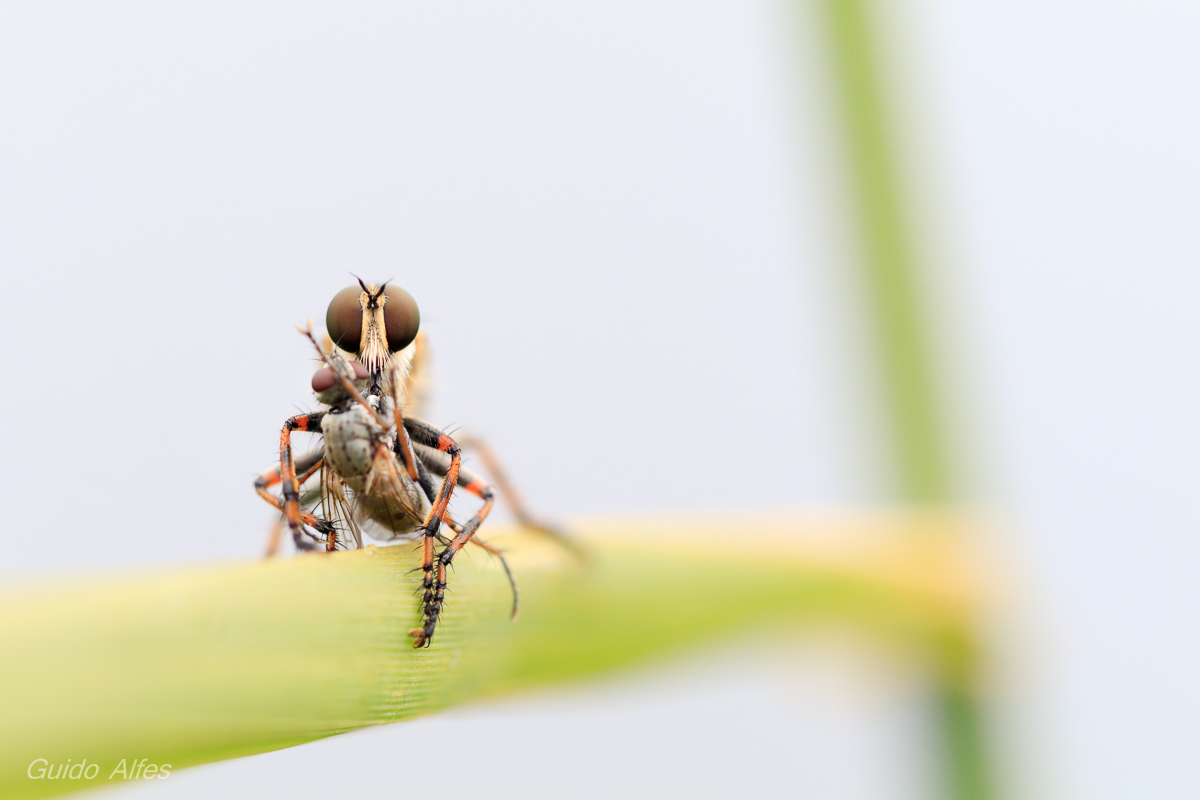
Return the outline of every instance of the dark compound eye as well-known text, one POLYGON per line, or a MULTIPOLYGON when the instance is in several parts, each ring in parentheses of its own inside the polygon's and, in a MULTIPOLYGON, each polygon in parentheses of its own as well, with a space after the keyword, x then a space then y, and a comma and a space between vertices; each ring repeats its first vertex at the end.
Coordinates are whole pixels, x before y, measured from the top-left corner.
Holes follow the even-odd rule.
POLYGON ((358 286, 350 286, 338 292, 329 305, 326 318, 326 328, 331 338, 337 346, 349 352, 356 353, 360 350, 362 331, 362 310, 359 300, 363 290, 358 286))
MULTIPOLYGON (((320 393, 332 388, 338 383, 334 370, 328 366, 324 366, 314 374, 311 383, 314 392, 320 393)), ((363 363, 355 361, 350 363, 354 370, 356 379, 361 381, 369 378, 369 372, 363 363)))
POLYGON ((384 292, 387 298, 384 308, 384 315, 389 351, 395 352, 409 345, 414 339, 419 329, 420 320, 418 307, 412 296, 400 287, 386 286, 384 292))

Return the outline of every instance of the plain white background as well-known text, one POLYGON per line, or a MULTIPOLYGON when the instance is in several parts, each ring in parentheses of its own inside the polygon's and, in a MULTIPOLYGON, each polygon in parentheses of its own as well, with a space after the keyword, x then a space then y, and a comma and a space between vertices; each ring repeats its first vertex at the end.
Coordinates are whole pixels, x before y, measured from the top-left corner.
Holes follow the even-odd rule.
MULTIPOLYGON (((310 355, 293 326, 322 313, 350 272, 400 282, 418 298, 437 362, 437 423, 469 425, 493 440, 536 507, 554 515, 764 506, 843 506, 891 500, 855 301, 823 49, 810 11, 768 2, 299 6, 8 3, 0 13, 0 324, 10 356, 0 379, 5 434, 0 484, 6 521, 0 576, 256 557, 270 514, 248 485, 271 458, 280 422, 309 401, 310 355)), ((1007 545, 1030 590, 1028 627, 1016 640, 1026 677, 1002 716, 1021 793, 1098 799, 1200 794, 1197 587, 1198 242, 1200 14, 1182 4, 958 4, 927 1, 887 12, 895 82, 909 85, 907 128, 931 253, 942 269, 942 305, 974 453, 978 495, 1005 513, 1007 545)), ((525 795, 537 784, 550 796, 701 796, 924 797, 933 787, 920 680, 835 641, 797 658, 751 652, 670 665, 583 691, 472 709, 175 775, 140 796, 405 796, 429 791, 409 770, 422 753, 464 742, 473 753, 443 797, 525 795)))

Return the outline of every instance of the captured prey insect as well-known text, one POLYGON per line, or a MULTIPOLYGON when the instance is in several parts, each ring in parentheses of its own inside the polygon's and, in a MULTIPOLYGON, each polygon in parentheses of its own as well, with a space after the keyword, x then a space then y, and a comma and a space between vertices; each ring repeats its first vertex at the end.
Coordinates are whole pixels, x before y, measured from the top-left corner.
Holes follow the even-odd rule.
MULTIPOLYGON (((326 317, 328 336, 323 348, 313 334, 311 322, 300 330, 312 343, 324 365, 312 377, 312 387, 323 409, 287 419, 280 435, 280 465, 261 474, 254 484, 258 494, 281 512, 298 550, 361 547, 363 533, 377 540, 420 540, 422 545, 422 625, 408 632, 417 647, 429 646, 444 606, 448 570, 456 554, 470 542, 498 557, 513 588, 513 617, 518 605, 517 584, 501 552, 475 536, 494 505, 496 490, 462 465, 462 448, 447 433, 420 419, 427 370, 425 341, 415 300, 400 287, 360 283, 342 290, 331 301, 326 317), (456 489, 464 490, 482 500, 482 506, 464 523, 454 519, 447 508, 456 489), (323 442, 316 450, 297 460, 290 441, 294 432, 320 433, 323 442), (278 496, 268 490, 277 483, 282 487, 278 496), (453 536, 442 534, 443 524, 453 536), (316 488, 306 488, 315 479, 316 488)), ((501 491, 521 525, 552 537, 579 556, 580 550, 561 532, 530 517, 509 487, 491 452, 481 442, 471 441, 493 474, 501 491)), ((268 550, 274 552, 277 534, 268 550)))

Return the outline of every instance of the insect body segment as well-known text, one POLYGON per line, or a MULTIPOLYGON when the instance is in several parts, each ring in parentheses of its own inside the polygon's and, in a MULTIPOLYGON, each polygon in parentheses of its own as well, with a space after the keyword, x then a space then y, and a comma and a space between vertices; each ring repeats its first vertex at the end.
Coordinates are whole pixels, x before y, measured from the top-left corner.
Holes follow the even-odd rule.
POLYGON ((355 353, 373 377, 372 392, 376 394, 384 368, 392 354, 404 350, 416 337, 419 330, 419 311, 414 299, 403 288, 363 283, 360 279, 358 288, 348 287, 337 294, 331 302, 326 317, 327 329, 330 337, 339 348, 355 353))
MULTIPOLYGON (((301 330, 317 350, 323 365, 312 378, 312 388, 323 409, 287 419, 281 432, 279 466, 262 474, 255 483, 256 492, 280 511, 298 550, 333 549, 361 545, 363 532, 382 541, 420 539, 422 548, 422 624, 409 632, 415 646, 429 646, 444 608, 448 569, 457 553, 470 542, 498 557, 513 588, 513 617, 517 611, 517 586, 501 552, 475 537, 494 505, 495 493, 489 484, 462 466, 462 450, 454 439, 436 427, 412 415, 420 412, 424 337, 419 331, 419 312, 413 298, 400 288, 359 282, 358 287, 349 287, 336 294, 326 314, 329 339, 323 348, 312 334, 311 323, 301 330), (484 502, 466 523, 457 522, 448 511, 455 490, 460 488, 484 502), (320 433, 322 445, 297 461, 290 442, 294 432, 320 433), (307 487, 313 476, 319 476, 319 488, 307 487), (277 483, 282 487, 279 497, 268 490, 277 483)), ((519 522, 566 542, 553 528, 532 523, 521 507, 515 506, 519 522)), ((267 552, 274 553, 277 534, 267 552)), ((484 461, 495 462, 488 450, 484 461)))

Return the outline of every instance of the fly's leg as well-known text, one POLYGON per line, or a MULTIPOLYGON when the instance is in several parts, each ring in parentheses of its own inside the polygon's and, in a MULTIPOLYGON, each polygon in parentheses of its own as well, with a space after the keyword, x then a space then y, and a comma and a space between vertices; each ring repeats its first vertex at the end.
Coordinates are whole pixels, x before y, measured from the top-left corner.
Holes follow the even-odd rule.
MULTIPOLYGON (((254 486, 257 494, 274 507, 283 512, 283 506, 279 498, 266 490, 282 481, 280 467, 272 467, 260 475, 255 481, 254 486)), ((318 451, 297 462, 297 469, 304 469, 304 473, 297 478, 297 483, 302 486, 324 465, 323 451, 318 451)), ((277 555, 283 528, 282 519, 273 524, 269 534, 265 556, 269 558, 277 555)), ((322 530, 326 527, 327 523, 308 512, 301 510, 300 517, 303 524, 322 530)))
MULTIPOLYGON (((415 482, 420 482, 420 471, 414 449, 413 443, 408 430, 404 425, 403 406, 403 400, 405 396, 400 393, 400 365, 393 361, 389 367, 389 380, 391 391, 393 419, 396 430, 396 439, 394 451, 409 478, 415 482)), ((423 486, 429 496, 428 487, 423 486)), ((434 502, 431 496, 430 503, 434 502)))
MULTIPOLYGON (((436 489, 434 485, 434 480, 433 476, 427 468, 425 462, 421 457, 417 457, 416 462, 418 473, 417 483, 431 504, 436 501, 436 489)), ((444 454, 426 447, 417 445, 426 451, 438 453, 439 456, 444 454)))
POLYGON ((282 516, 273 522, 268 533, 267 543, 264 555, 265 558, 272 558, 277 555, 282 539, 282 534, 284 526, 282 516))
MULTIPOLYGON (((301 486, 308 480, 324 465, 324 455, 321 449, 297 461, 296 466, 297 471, 304 470, 296 479, 301 486)), ((254 488, 259 495, 263 496, 266 489, 281 483, 281 467, 273 466, 262 473, 254 482, 254 488)), ((278 506, 277 499, 272 496, 264 497, 268 503, 278 506)))
MULTIPOLYGON (((450 459, 446 454, 417 443, 416 448, 418 469, 423 480, 422 486, 432 485, 432 479, 427 464, 436 474, 443 474, 448 470, 450 459)), ((469 539, 470 543, 477 545, 498 559, 510 584, 513 596, 513 603, 510 619, 515 619, 519 612, 519 588, 510 567, 501 550, 475 536, 469 539)), ((457 481, 457 486, 478 495, 485 483, 466 468, 460 468, 457 481)), ((457 534, 462 534, 463 526, 458 524, 452 517, 446 516, 445 523, 457 534)), ((434 496, 432 488, 424 488, 425 492, 432 502, 434 496)), ((445 544, 450 544, 450 540, 440 539, 445 544)))
MULTIPOLYGON (((313 550, 317 547, 303 536, 307 533, 302 516, 307 514, 300 509, 299 481, 296 474, 295 461, 291 446, 291 435, 293 431, 306 431, 319 430, 323 411, 318 413, 299 415, 288 419, 281 430, 280 443, 280 481, 282 485, 282 504, 279 506, 283 513, 297 548, 303 550, 313 550)), ((326 551, 334 549, 337 533, 330 522, 313 517, 315 523, 311 525, 326 537, 326 551)), ((263 497, 274 505, 277 499, 264 490, 263 497)))
MULTIPOLYGON (((460 457, 450 454, 443 448, 434 449, 426 443, 430 438, 431 431, 419 436, 415 431, 413 437, 417 447, 418 459, 437 472, 446 474, 446 483, 453 477, 458 486, 484 500, 484 504, 475 515, 459 528, 455 524, 456 535, 437 556, 435 564, 429 564, 434 570, 434 575, 427 569, 424 608, 424 625, 409 632, 416 647, 427 646, 431 640, 444 605, 448 568, 457 552, 471 540, 494 506, 494 493, 488 485, 459 466, 460 457), (429 578, 433 579, 431 587, 429 578)), ((511 573, 506 562, 502 558, 502 563, 511 580, 511 573)), ((485 548, 499 555, 498 551, 486 544, 485 548)), ((516 608, 516 590, 514 582, 514 615, 516 608)), ((423 562, 424 570, 428 562, 423 562)), ((425 556, 429 557, 428 547, 425 556)))
POLYGON ((510 619, 515 620, 519 613, 519 588, 514 576, 501 550, 475 536, 470 539, 470 543, 477 545, 498 559, 504 571, 509 582, 513 598, 510 619))
POLYGON ((494 504, 494 494, 488 485, 474 480, 462 488, 483 499, 484 503, 478 512, 464 524, 452 541, 444 548, 437 558, 435 591, 432 604, 427 603, 425 609, 425 622, 423 627, 409 633, 415 637, 414 646, 427 645, 431 639, 443 606, 447 581, 447 571, 455 555, 469 542, 488 515, 494 504))
POLYGON ((446 454, 450 460, 443 482, 419 531, 423 538, 422 566, 424 591, 422 600, 424 625, 408 632, 414 639, 414 647, 429 646, 441 605, 440 595, 444 595, 444 579, 440 579, 441 589, 435 590, 435 564, 441 560, 435 558, 435 544, 439 534, 440 526, 446 519, 448 505, 457 482, 461 463, 461 450, 453 439, 435 427, 419 420, 409 418, 402 421, 413 442, 446 454))
MULTIPOLYGON (((414 341, 414 349, 408 372, 403 381, 403 392, 398 391, 401 384, 398 365, 394 361, 389 368, 389 381, 392 391, 394 421, 397 433, 394 452, 411 479, 418 485, 432 506, 437 507, 439 495, 434 488, 434 478, 425 463, 430 462, 439 474, 446 478, 459 460, 450 448, 436 449, 427 445, 416 444, 411 436, 402 411, 405 406, 420 408, 423 404, 425 365, 425 335, 419 331, 414 341), (418 455, 418 449, 426 455, 418 455)), ((469 541, 484 549, 498 559, 509 581, 513 596, 511 618, 515 619, 519 610, 519 590, 513 574, 501 550, 479 539, 471 537, 469 541)), ((428 610, 431 597, 429 581, 433 559, 434 539, 444 543, 449 543, 440 533, 431 536, 426 533, 423 537, 424 551, 422 565, 425 574, 423 603, 428 610)), ((473 490, 480 481, 460 466, 455 482, 458 487, 473 490)), ((414 420, 413 428, 425 428, 424 441, 428 443, 433 435, 442 433, 429 425, 414 420)), ((433 626, 429 626, 430 635, 424 636, 425 627, 412 632, 419 644, 428 644, 433 626)), ((462 534, 462 528, 447 514, 442 514, 442 521, 457 534, 462 534)), ((444 579, 441 588, 444 593, 444 579)), ((440 605, 435 593, 434 599, 440 605)))
MULTIPOLYGON (((332 523, 302 509, 297 510, 298 519, 302 526, 312 527, 318 531, 325 537, 326 545, 326 551, 332 551, 336 549, 336 530, 332 523)), ((277 497, 264 490, 260 495, 283 514, 287 520, 287 502, 281 500, 277 497)), ((272 530, 267 557, 273 556, 278 549, 279 539, 282 532, 282 524, 276 524, 272 530)), ((302 549, 315 549, 315 546, 305 540, 303 545, 296 543, 302 549)), ((303 484, 303 480, 297 482, 303 484)))
POLYGON ((492 450, 484 440, 472 435, 461 435, 457 440, 463 448, 473 451, 480 459, 494 486, 520 525, 528 529, 547 536, 581 560, 586 560, 587 554, 580 544, 558 527, 544 522, 532 516, 525 506, 519 493, 512 483, 492 450))

